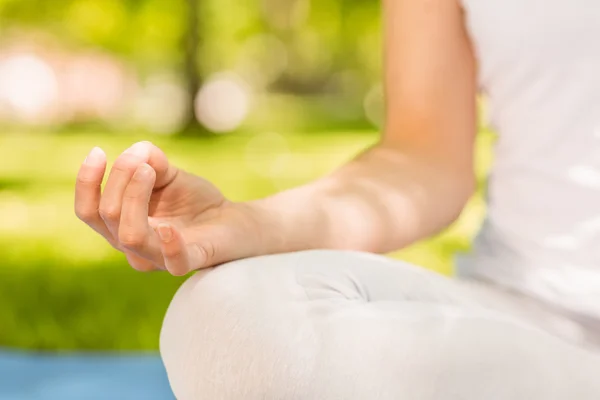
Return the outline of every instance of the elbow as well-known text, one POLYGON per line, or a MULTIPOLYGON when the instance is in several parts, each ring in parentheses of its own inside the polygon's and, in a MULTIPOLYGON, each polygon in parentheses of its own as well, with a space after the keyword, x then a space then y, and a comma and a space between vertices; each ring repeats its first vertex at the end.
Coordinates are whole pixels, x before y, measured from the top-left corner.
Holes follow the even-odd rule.
MULTIPOLYGON (((448 171, 442 175, 443 183, 441 183, 440 198, 445 200, 443 205, 440 205, 443 210, 443 215, 440 215, 440 223, 438 231, 446 228, 457 220, 461 215, 469 201, 476 192, 477 186, 477 182, 476 177, 473 171, 468 171, 452 172, 448 171)), ((435 201, 439 205, 439 201, 435 201)))
POLYGON ((441 222, 444 227, 454 222, 459 216, 477 189, 477 180, 473 164, 472 150, 451 152, 444 151, 439 144, 432 149, 415 149, 408 145, 401 145, 384 141, 374 148, 379 157, 387 159, 393 174, 408 174, 413 185, 402 185, 405 193, 408 186, 418 187, 422 190, 412 190, 422 195, 414 197, 414 201, 423 205, 427 211, 439 210, 439 214, 436 219, 439 227, 441 222))

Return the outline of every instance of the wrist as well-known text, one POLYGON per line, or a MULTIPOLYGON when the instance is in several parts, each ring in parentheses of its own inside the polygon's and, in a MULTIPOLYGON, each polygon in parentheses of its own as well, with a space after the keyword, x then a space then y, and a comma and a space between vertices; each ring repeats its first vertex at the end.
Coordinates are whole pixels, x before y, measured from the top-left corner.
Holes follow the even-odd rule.
POLYGON ((322 215, 318 199, 318 194, 314 183, 282 192, 266 198, 244 203, 252 217, 255 235, 258 242, 257 251, 260 255, 267 254, 283 253, 327 247, 325 235, 326 229, 324 229, 326 222, 320 215, 322 215))

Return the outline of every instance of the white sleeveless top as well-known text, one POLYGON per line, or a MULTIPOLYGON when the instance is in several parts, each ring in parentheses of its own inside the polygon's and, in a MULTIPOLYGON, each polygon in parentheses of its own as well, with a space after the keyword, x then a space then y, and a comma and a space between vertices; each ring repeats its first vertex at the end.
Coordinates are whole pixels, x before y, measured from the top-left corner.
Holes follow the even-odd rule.
POLYGON ((492 125, 499 134, 488 190, 488 216, 475 242, 473 253, 458 261, 459 274, 489 280, 585 315, 600 318, 600 0, 463 0, 466 19, 478 60, 481 89, 487 96, 492 125))

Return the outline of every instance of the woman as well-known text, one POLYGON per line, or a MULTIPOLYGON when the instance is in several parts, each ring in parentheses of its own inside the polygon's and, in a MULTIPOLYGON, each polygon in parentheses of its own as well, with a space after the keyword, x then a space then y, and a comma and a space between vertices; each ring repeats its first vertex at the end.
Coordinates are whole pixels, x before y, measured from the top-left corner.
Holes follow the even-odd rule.
POLYGON ((600 4, 595 0, 463 0, 385 0, 384 4, 387 119, 381 141, 335 173, 307 185, 254 202, 236 203, 226 200, 214 185, 174 167, 160 150, 147 142, 135 144, 117 159, 102 194, 100 188, 107 162, 103 151, 94 148, 80 170, 76 193, 77 215, 124 253, 135 270, 165 269, 177 276, 202 268, 182 286, 167 312, 161 336, 161 351, 175 395, 180 399, 512 399, 600 399, 600 327, 600 51, 600 4), (500 135, 489 191, 489 213, 471 256, 459 262, 461 280, 451 280, 403 263, 370 254, 388 252, 440 231, 457 217, 474 189, 473 148, 476 126, 476 96, 479 85, 488 94, 494 123, 500 135))

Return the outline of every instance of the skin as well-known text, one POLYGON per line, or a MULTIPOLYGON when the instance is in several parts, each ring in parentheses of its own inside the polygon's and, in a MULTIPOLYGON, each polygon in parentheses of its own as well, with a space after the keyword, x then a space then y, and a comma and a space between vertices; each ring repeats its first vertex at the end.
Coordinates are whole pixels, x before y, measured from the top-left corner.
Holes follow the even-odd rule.
POLYGON ((75 211, 78 217, 125 255, 132 268, 142 271, 165 269, 175 276, 240 258, 317 248, 348 249, 382 253, 398 249, 441 230, 457 218, 474 189, 473 151, 476 128, 476 63, 466 31, 461 8, 454 0, 384 0, 385 50, 385 81, 387 105, 387 118, 380 142, 333 173, 309 184, 252 202, 233 202, 226 199, 214 185, 171 164, 159 148, 148 142, 136 143, 117 158, 109 174, 103 192, 101 186, 106 174, 106 155, 100 148, 94 148, 80 167, 75 192, 75 211))

